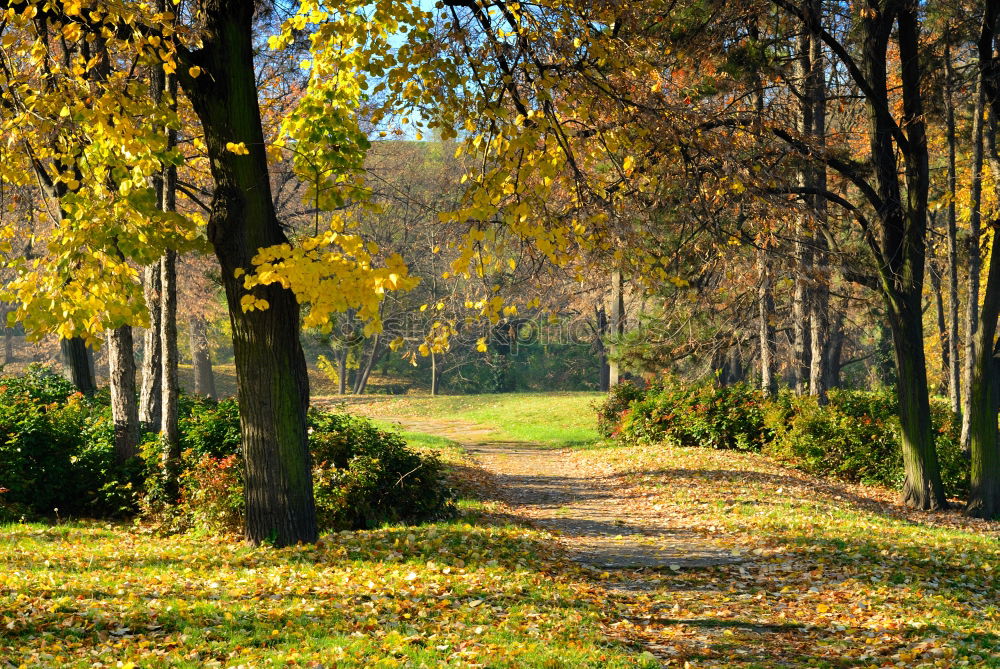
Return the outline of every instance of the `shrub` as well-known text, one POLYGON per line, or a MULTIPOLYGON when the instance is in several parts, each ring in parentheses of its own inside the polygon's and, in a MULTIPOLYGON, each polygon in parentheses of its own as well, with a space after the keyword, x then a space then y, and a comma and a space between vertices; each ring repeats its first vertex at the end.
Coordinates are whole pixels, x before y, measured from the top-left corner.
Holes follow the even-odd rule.
MULTIPOLYGON (((828 394, 828 405, 820 407, 815 398, 784 396, 781 400, 790 410, 781 420, 773 420, 781 414, 768 414, 776 436, 766 450, 769 454, 812 473, 835 476, 848 481, 896 487, 902 486, 904 475, 897 399, 890 390, 871 391, 831 390, 828 394)), ((959 437, 960 426, 945 402, 934 399, 931 403, 931 420, 945 492, 948 496, 962 496, 968 490, 968 462, 961 452, 959 437)))
POLYGON ((180 477, 181 498, 175 512, 192 527, 208 530, 237 531, 242 525, 245 507, 240 461, 237 455, 217 457, 188 450, 182 453, 183 466, 180 477))
POLYGON ((604 400, 594 405, 597 415, 597 427, 600 434, 606 438, 614 437, 618 430, 623 416, 633 402, 643 399, 647 391, 630 382, 626 381, 613 386, 604 400))
POLYGON ((447 484, 442 463, 433 455, 422 455, 410 449, 400 435, 378 429, 369 420, 340 413, 310 412, 310 423, 312 430, 310 441, 314 464, 314 480, 317 508, 321 526, 327 529, 358 529, 375 527, 387 522, 418 522, 449 514, 453 511, 454 494, 447 484))
POLYGON ((667 441, 680 446, 702 446, 720 449, 759 450, 771 437, 763 422, 766 399, 761 393, 744 384, 723 387, 701 386, 685 387, 673 385, 651 390, 641 399, 633 402, 623 415, 620 430, 622 440, 644 443, 667 441))
POLYGON ((114 462, 113 427, 109 408, 99 398, 89 399, 73 392, 71 385, 46 368, 32 367, 25 376, 0 379, 0 487, 6 488, 4 503, 29 515, 63 515, 111 516, 129 512, 135 508, 140 470, 138 462, 120 466, 114 462))
MULTIPOLYGON (((796 397, 785 391, 773 400, 744 385, 724 387, 671 385, 652 390, 628 403, 611 430, 623 441, 637 443, 669 442, 676 445, 760 450, 795 467, 820 475, 831 475, 852 482, 900 487, 904 479, 897 400, 891 391, 830 390, 827 404, 822 406, 812 397, 796 397)), ((931 400, 931 420, 945 493, 949 496, 963 496, 968 490, 969 462, 960 447, 958 422, 945 401, 931 400)), ((611 420, 610 401, 598 409, 606 412, 598 420, 611 420)))
MULTIPOLYGON (((450 513, 453 509, 453 494, 446 483, 442 465, 435 457, 421 455, 411 450, 398 434, 377 429, 369 420, 341 413, 311 411, 308 416, 315 496, 319 523, 323 529, 358 529, 374 527, 387 522, 417 522, 450 513)), ((182 424, 181 501, 173 508, 157 503, 155 492, 163 479, 159 469, 159 447, 153 446, 146 455, 153 472, 146 487, 150 493, 145 509, 150 519, 169 530, 196 528, 226 531, 239 528, 244 513, 238 408, 235 401, 198 400, 191 403, 182 424)))
POLYGON ((217 458, 238 454, 241 446, 239 407, 236 399, 224 399, 219 401, 199 396, 181 395, 184 399, 180 404, 178 425, 181 449, 185 451, 189 450, 198 456, 208 455, 217 458))

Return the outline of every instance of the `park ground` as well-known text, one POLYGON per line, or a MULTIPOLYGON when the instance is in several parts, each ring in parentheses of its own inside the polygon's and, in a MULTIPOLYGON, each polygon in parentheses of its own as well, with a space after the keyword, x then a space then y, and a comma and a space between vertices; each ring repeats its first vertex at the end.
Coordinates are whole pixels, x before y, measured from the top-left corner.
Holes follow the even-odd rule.
POLYGON ((53 525, 17 524, 0 527, 0 667, 321 666, 676 667, 917 667, 1000 666, 1000 524, 966 520, 956 512, 929 514, 903 511, 892 492, 809 477, 755 454, 663 446, 620 446, 599 441, 590 407, 594 393, 459 397, 383 397, 352 400, 346 408, 400 427, 414 447, 438 450, 451 466, 462 497, 460 517, 439 523, 328 535, 316 546, 281 549, 251 547, 233 538, 201 535, 151 536, 135 525, 68 521, 53 525))

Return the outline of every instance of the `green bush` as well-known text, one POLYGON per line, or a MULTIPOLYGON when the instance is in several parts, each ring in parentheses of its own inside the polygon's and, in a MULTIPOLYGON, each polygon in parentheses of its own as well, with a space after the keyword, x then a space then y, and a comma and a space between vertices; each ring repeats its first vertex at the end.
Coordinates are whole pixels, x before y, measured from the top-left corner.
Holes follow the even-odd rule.
POLYGON ((652 389, 642 398, 632 402, 624 413, 619 427, 621 440, 642 443, 665 441, 681 446, 702 446, 719 449, 758 450, 769 440, 770 434, 764 423, 765 398, 762 393, 744 384, 716 388, 708 385, 686 387, 671 385, 652 389))
POLYGON ((597 415, 597 429, 604 438, 610 438, 616 435, 620 427, 623 416, 628 410, 632 403, 644 398, 646 394, 645 390, 630 382, 622 382, 612 387, 605 399, 594 405, 597 415))
MULTIPOLYGON (((805 471, 821 475, 831 475, 852 482, 900 487, 904 478, 897 399, 891 391, 830 390, 827 404, 821 406, 814 397, 797 397, 786 391, 772 400, 750 387, 738 384, 726 387, 670 385, 652 389, 630 400, 622 410, 623 398, 611 398, 598 408, 598 420, 608 432, 625 442, 642 443, 668 442, 676 445, 758 450, 805 471), (610 422, 617 415, 617 423, 610 422)), ((944 400, 931 400, 931 422, 946 495, 960 497, 967 493, 969 464, 959 445, 959 422, 944 400)))
MULTIPOLYGON (((828 405, 820 406, 814 397, 793 397, 786 393, 773 403, 781 409, 768 412, 767 421, 775 436, 765 449, 768 454, 812 473, 835 476, 848 481, 896 487, 902 486, 904 478, 897 399, 892 391, 863 391, 831 390, 828 394, 828 405)), ((968 462, 961 452, 959 437, 960 425, 946 403, 934 399, 931 403, 931 420, 945 492, 948 496, 963 496, 968 490, 968 462)))
MULTIPOLYGON (((311 411, 308 416, 310 450, 312 455, 314 488, 319 523, 323 529, 357 529, 374 527, 387 522, 417 522, 450 513, 453 509, 453 494, 446 482, 442 465, 434 456, 423 456, 409 449, 399 434, 378 430, 370 421, 342 413, 311 411)), ((150 499, 146 506, 148 514, 167 530, 191 528, 231 530, 240 526, 244 511, 238 404, 232 400, 216 401, 199 399, 188 401, 182 411, 181 428, 182 457, 180 503, 172 508, 150 499)), ((163 478, 159 471, 159 450, 153 447, 146 455, 153 472, 146 486, 153 493, 163 478)))
POLYGON ((225 399, 218 401, 200 396, 181 395, 182 399, 179 403, 179 412, 178 426, 181 450, 189 450, 198 456, 208 455, 217 458, 238 454, 241 446, 239 407, 236 399, 225 399))
POLYGON ((453 510, 454 493, 447 484, 442 465, 436 457, 417 453, 409 448, 400 435, 378 429, 368 420, 341 413, 311 412, 309 419, 311 430, 310 443, 314 464, 314 481, 317 509, 321 526, 327 529, 358 529, 375 527, 387 522, 418 522, 450 514, 453 510))
POLYGON ((45 368, 33 367, 25 376, 0 378, 0 486, 6 490, 3 503, 28 515, 91 516, 112 516, 134 510, 141 474, 138 462, 120 466, 115 463, 110 408, 99 399, 85 398, 74 392, 70 384, 45 368))

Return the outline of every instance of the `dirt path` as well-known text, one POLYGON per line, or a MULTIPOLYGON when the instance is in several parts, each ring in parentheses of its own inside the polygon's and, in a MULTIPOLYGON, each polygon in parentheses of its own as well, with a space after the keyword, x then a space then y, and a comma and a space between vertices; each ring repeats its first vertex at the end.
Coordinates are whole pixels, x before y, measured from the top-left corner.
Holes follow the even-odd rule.
POLYGON ((489 430, 453 420, 381 416, 409 430, 442 436, 460 443, 481 467, 491 474, 496 483, 498 496, 517 515, 556 534, 576 561, 597 569, 682 568, 702 567, 737 562, 739 558, 684 528, 673 526, 636 490, 608 471, 601 470, 574 451, 517 442, 490 441, 489 430))

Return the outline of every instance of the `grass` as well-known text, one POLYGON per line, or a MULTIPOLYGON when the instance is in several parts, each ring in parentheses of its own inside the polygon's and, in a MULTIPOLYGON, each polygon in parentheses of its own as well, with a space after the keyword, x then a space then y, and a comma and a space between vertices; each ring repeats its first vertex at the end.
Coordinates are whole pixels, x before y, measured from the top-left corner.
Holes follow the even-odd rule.
POLYGON ((389 415, 458 420, 478 425, 490 431, 488 437, 495 440, 543 444, 552 447, 584 447, 596 443, 600 438, 597 432, 595 415, 590 406, 602 394, 587 392, 566 392, 562 393, 519 393, 431 397, 426 395, 412 395, 388 397, 363 397, 354 399, 350 404, 351 410, 357 410, 374 416, 389 415))
MULTIPOLYGON (((647 667, 656 664, 633 645, 610 639, 605 633, 606 616, 601 595, 590 574, 566 561, 554 549, 551 535, 504 520, 496 503, 468 497, 459 501, 460 518, 413 527, 398 526, 328 535, 316 546, 279 549, 249 546, 235 538, 201 534, 152 536, 131 525, 89 522, 56 525, 16 524, 0 526, 0 667, 264 667, 268 666, 421 667, 647 667)), ((435 450, 460 473, 471 467, 459 444, 433 435, 406 433, 407 441, 419 450, 435 450)))
POLYGON ((647 664, 638 652, 602 635, 602 603, 581 573, 554 560, 547 535, 518 526, 493 524, 474 512, 464 520, 332 535, 318 546, 282 549, 254 548, 233 539, 194 535, 151 538, 128 526, 95 524, 49 526, 25 524, 0 527, 0 657, 10 666, 47 667, 360 666, 633 667, 647 664))

